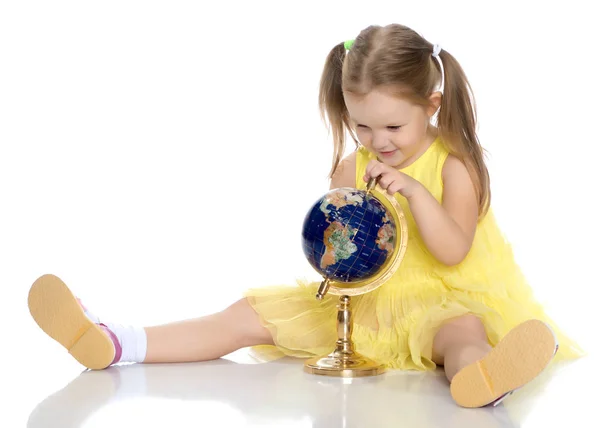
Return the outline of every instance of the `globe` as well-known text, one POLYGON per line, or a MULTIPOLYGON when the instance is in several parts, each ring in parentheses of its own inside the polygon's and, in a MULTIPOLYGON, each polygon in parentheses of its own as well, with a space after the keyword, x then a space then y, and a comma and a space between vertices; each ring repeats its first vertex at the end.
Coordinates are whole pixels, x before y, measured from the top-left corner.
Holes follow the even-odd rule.
POLYGON ((352 188, 339 188, 330 191, 316 201, 308 211, 303 222, 302 239, 303 252, 311 266, 324 277, 342 283, 353 283, 377 276, 393 254, 397 241, 397 228, 392 215, 379 199, 365 191, 352 188))
POLYGON ((347 187, 331 190, 313 204, 305 216, 302 229, 302 245, 305 256, 314 269, 324 277, 314 297, 321 301, 328 292, 339 295, 337 322, 338 339, 335 343, 335 349, 327 355, 310 358, 305 362, 304 370, 311 374, 348 377, 377 375, 385 371, 384 365, 368 358, 356 351, 352 339, 353 326, 351 304, 351 297, 367 293, 384 284, 399 267, 407 247, 407 222, 401 207, 397 200, 378 186, 376 178, 370 178, 365 191, 347 187))

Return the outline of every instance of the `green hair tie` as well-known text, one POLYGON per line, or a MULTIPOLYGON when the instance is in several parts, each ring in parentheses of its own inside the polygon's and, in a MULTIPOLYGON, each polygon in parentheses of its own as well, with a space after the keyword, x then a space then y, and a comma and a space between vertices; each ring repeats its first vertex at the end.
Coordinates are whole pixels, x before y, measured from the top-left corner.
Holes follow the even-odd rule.
POLYGON ((346 50, 350 50, 353 45, 355 41, 356 40, 349 40, 344 42, 344 47, 346 50))

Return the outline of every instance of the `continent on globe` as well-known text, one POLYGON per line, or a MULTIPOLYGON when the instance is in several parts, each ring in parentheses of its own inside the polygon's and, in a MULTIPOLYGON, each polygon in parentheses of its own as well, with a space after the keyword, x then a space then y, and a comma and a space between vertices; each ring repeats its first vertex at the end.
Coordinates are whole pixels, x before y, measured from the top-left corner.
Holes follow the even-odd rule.
POLYGON ((340 221, 333 221, 327 228, 324 233, 323 241, 325 245, 325 251, 321 259, 320 264, 321 268, 325 269, 341 260, 346 260, 350 258, 352 254, 356 252, 357 246, 352 242, 352 238, 356 235, 356 229, 349 226, 344 226, 340 221))
POLYGON ((395 232, 391 223, 386 214, 383 219, 384 223, 379 229, 377 234, 378 238, 376 242, 379 248, 392 253, 394 246, 395 232))
POLYGON ((350 205, 359 205, 363 204, 363 198, 360 194, 356 193, 350 193, 341 189, 336 189, 329 194, 325 199, 324 197, 320 206, 320 210, 324 213, 326 217, 330 214, 331 210, 328 209, 328 205, 333 205, 337 209, 350 205))

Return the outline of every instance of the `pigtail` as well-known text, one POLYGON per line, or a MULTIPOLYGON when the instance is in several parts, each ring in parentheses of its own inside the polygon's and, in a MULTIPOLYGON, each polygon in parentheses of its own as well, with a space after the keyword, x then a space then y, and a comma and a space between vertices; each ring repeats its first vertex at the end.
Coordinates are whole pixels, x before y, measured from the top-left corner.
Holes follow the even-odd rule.
POLYGON ((462 68, 456 59, 446 51, 442 50, 439 55, 443 63, 444 75, 444 88, 441 107, 438 116, 438 128, 442 139, 448 146, 450 152, 461 159, 465 163, 474 182, 479 204, 479 213, 481 217, 489 210, 491 195, 489 174, 484 161, 483 149, 477 136, 476 129, 477 118, 475 101, 471 87, 462 68))
POLYGON ((332 167, 328 178, 332 178, 345 152, 345 130, 349 128, 349 119, 343 95, 342 86, 342 72, 346 51, 344 43, 340 43, 331 50, 326 60, 320 83, 319 100, 319 108, 322 120, 328 125, 329 130, 333 137, 334 147, 332 167))

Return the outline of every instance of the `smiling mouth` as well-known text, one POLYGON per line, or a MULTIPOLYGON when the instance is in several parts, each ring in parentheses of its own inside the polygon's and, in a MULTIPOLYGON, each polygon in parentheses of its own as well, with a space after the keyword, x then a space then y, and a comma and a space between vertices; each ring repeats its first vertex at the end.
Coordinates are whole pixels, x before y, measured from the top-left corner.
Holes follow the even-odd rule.
POLYGON ((393 150, 391 151, 382 151, 379 153, 383 156, 390 156, 394 154, 398 150, 393 150))

